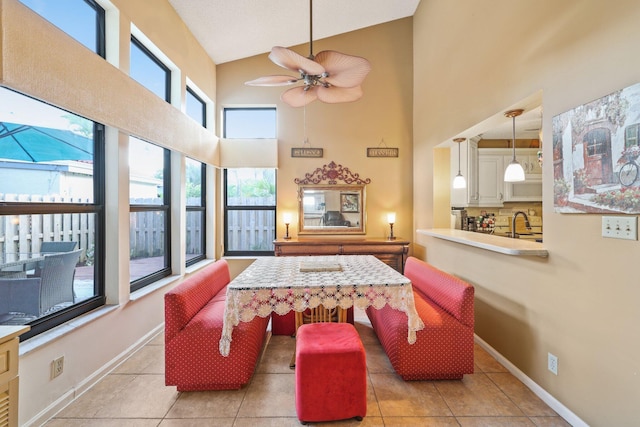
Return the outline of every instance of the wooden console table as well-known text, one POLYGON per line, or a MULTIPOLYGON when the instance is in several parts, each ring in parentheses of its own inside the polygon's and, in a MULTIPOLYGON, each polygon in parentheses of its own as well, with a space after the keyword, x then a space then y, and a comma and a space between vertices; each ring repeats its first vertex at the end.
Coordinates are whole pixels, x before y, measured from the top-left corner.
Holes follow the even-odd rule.
POLYGON ((403 273, 404 265, 409 249, 410 242, 399 238, 391 240, 380 238, 378 239, 277 239, 274 242, 276 256, 333 255, 346 255, 369 254, 374 256, 401 273, 403 273))

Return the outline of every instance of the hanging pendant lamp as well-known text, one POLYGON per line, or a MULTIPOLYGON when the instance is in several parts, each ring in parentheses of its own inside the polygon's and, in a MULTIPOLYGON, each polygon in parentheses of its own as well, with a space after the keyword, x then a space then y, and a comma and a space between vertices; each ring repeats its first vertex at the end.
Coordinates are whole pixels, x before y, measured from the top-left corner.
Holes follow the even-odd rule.
POLYGON ((466 188, 466 181, 464 177, 461 173, 460 164, 461 164, 460 155, 460 147, 461 143, 465 141, 465 138, 454 138, 453 141, 457 143, 458 147, 458 173, 455 177, 452 184, 454 189, 459 189, 466 188))
POLYGON ((525 175, 524 170, 521 164, 517 161, 516 156, 516 143, 515 120, 516 117, 521 115, 524 111, 523 109, 518 109, 505 112, 506 117, 512 118, 513 124, 513 139, 512 143, 513 147, 513 156, 511 161, 507 167, 504 174, 504 182, 520 182, 525 180, 525 175))

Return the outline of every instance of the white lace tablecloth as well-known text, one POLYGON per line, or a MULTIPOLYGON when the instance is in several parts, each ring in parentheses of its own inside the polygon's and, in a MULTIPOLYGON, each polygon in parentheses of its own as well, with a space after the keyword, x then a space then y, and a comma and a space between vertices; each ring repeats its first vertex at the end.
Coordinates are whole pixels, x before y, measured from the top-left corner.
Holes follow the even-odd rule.
POLYGON ((321 304, 327 308, 339 307, 347 309, 353 306, 362 309, 372 306, 379 309, 386 305, 406 313, 408 318, 408 342, 412 344, 416 341, 416 331, 423 329, 424 325, 417 313, 410 280, 372 255, 338 255, 332 256, 272 257, 259 258, 239 275, 228 285, 222 335, 219 345, 220 353, 225 356, 229 354, 233 329, 240 321, 249 322, 256 316, 267 317, 273 312, 283 315, 292 310, 301 312, 309 308, 314 308, 321 304), (300 265, 307 270, 317 266, 320 271, 300 271, 300 265))

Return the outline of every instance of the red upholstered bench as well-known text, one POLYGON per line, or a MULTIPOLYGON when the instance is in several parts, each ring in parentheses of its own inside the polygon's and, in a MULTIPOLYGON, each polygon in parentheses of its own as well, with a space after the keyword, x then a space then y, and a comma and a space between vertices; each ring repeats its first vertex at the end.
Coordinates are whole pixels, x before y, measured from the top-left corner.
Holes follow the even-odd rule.
POLYGON ((418 331, 415 344, 409 344, 407 340, 408 328, 408 321, 405 313, 391 308, 387 305, 379 310, 372 307, 367 308, 366 312, 377 335, 395 371, 405 380, 462 379, 464 374, 474 373, 474 288, 468 283, 425 262, 410 256, 406 261, 404 273, 412 282, 416 309, 426 328, 418 331))
POLYGON ((366 395, 367 389, 366 357, 364 348, 355 327, 349 323, 313 323, 300 326, 296 336, 295 396, 296 412, 301 423, 339 420, 353 418, 360 420, 366 415, 367 399, 366 395))
POLYGON ((165 385, 176 385, 178 391, 238 389, 249 382, 254 372, 257 361, 263 346, 269 319, 257 316, 251 322, 241 322, 233 330, 233 344, 227 358, 219 353, 219 346, 222 330, 227 285, 230 281, 229 267, 226 260, 219 260, 195 273, 165 294, 165 385))

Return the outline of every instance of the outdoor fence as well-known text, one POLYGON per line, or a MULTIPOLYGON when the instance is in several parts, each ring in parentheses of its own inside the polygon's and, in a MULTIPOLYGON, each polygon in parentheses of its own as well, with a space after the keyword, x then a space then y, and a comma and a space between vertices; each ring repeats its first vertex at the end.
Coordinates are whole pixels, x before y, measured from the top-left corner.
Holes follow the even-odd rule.
MULTIPOLYGON (((233 210, 232 208, 227 210, 227 231, 228 235, 227 246, 228 250, 241 251, 274 251, 273 242, 275 234, 275 210, 233 210)), ((228 200, 228 206, 269 206, 274 204, 273 197, 230 197, 228 200)))
MULTIPOLYGON (((91 213, 56 213, 50 214, 0 215, 0 254, 22 254, 39 253, 42 242, 57 241, 73 241, 78 243, 77 248, 84 249, 80 263, 92 263, 95 241, 95 215, 91 213)), ((161 213, 153 212, 134 212, 130 218, 130 254, 132 258, 143 257, 151 257, 164 252, 164 224, 161 213)), ((203 253, 200 238, 203 231, 201 215, 186 215, 187 254, 196 254, 203 253)), ((85 203, 88 201, 69 198, 35 195, 11 195, 0 194, 0 203, 7 201, 16 202, 44 202, 85 203)), ((145 199, 145 204, 150 202, 145 199)), ((134 203, 141 202, 137 199, 134 203)))

